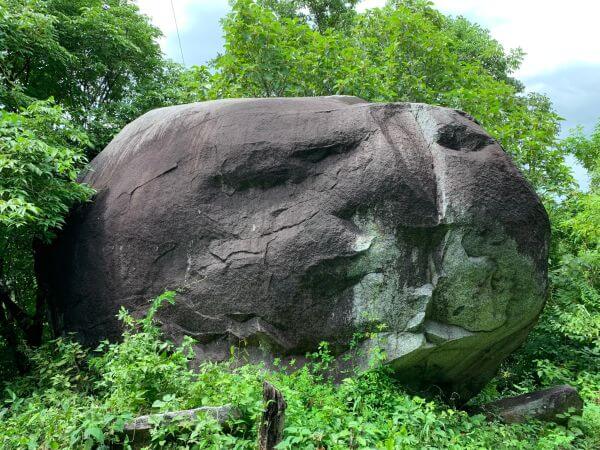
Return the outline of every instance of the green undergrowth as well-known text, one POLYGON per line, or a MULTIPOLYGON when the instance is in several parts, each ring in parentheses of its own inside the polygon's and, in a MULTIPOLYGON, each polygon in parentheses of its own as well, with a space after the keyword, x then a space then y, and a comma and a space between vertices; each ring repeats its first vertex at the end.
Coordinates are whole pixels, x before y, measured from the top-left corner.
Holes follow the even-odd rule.
MULTIPOLYGON (((174 293, 167 293, 154 300, 147 316, 139 321, 123 311, 119 314, 125 329, 122 341, 116 344, 103 343, 96 351, 88 351, 71 339, 59 339, 48 343, 29 355, 32 367, 29 375, 5 384, 0 414, 0 449, 131 448, 130 440, 123 432, 124 423, 138 415, 193 408, 206 405, 232 404, 242 412, 241 417, 228 424, 226 433, 211 417, 200 417, 193 422, 157 425, 152 434, 151 448, 257 449, 257 430, 262 408, 262 382, 267 380, 281 390, 287 402, 286 423, 281 449, 511 449, 600 448, 600 408, 591 397, 586 398, 584 417, 571 417, 567 426, 534 422, 517 425, 508 425, 486 421, 482 415, 471 416, 440 401, 428 400, 408 394, 384 369, 375 369, 334 384, 323 375, 331 359, 325 344, 302 368, 286 367, 272 372, 261 365, 234 366, 232 362, 202 364, 196 372, 189 369, 194 356, 190 339, 177 346, 162 340, 153 316, 162 303, 174 301, 174 293)), ((484 400, 498 395, 496 379, 480 396, 484 400)))

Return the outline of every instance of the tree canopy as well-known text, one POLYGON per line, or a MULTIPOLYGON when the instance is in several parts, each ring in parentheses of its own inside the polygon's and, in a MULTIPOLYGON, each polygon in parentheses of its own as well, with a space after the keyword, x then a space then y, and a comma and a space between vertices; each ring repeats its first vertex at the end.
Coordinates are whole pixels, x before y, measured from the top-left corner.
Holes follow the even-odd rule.
POLYGON ((444 16, 424 0, 394 1, 383 7, 357 14, 348 2, 334 3, 353 12, 351 19, 332 14, 327 25, 315 26, 310 17, 296 11, 311 11, 318 2, 234 0, 231 13, 223 20, 225 51, 211 63, 212 77, 207 78, 206 98, 337 95, 355 95, 370 101, 405 101, 435 104, 463 110, 475 117, 504 147, 542 195, 561 195, 573 189, 573 180, 564 158, 566 151, 557 141, 561 118, 557 115, 547 97, 534 93, 525 93, 523 85, 511 76, 521 63, 523 52, 519 49, 507 51, 483 29, 461 17, 455 18, 444 16), (335 21, 344 21, 344 26, 336 26, 335 21))
POLYGON ((135 99, 143 94, 143 86, 159 74, 165 65, 157 39, 162 33, 150 23, 148 18, 140 14, 137 6, 125 0, 1 0, 0 5, 0 58, 0 102, 5 108, 15 111, 36 99, 45 100, 52 96, 88 134, 91 142, 99 151, 122 126, 144 111, 134 108, 135 99))
MULTIPOLYGON (((22 337, 30 345, 38 345, 41 341, 46 308, 43 297, 37 288, 33 272, 33 248, 37 243, 49 241, 63 224, 70 207, 89 198, 93 191, 88 187, 76 182, 78 172, 85 167, 86 159, 82 150, 88 142, 87 136, 66 118, 62 109, 47 102, 38 101, 32 103, 18 114, 0 110, 0 328, 12 352, 19 352, 19 341, 22 337)), ((15 360, 19 364, 23 364, 22 357, 15 360)))

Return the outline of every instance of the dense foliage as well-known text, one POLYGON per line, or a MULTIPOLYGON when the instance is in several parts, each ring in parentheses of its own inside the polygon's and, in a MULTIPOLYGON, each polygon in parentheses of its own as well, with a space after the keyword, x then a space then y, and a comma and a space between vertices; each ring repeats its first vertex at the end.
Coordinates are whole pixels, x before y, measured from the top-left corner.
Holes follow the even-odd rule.
MULTIPOLYGON (((86 135, 67 120, 61 109, 48 102, 37 102, 31 104, 18 114, 0 110, 0 328, 3 339, 1 353, 21 371, 25 370, 25 361, 21 352, 22 341, 29 345, 40 345, 46 312, 43 296, 37 291, 33 268, 33 249, 36 244, 49 241, 53 236, 54 231, 62 225, 69 208, 78 202, 87 200, 92 192, 90 188, 76 182, 77 173, 83 168, 86 161, 81 148, 88 143, 86 135)), ((0 376, 7 365, 3 364, 0 376)))
POLYGON ((231 0, 232 11, 223 21, 225 51, 207 66, 185 68, 162 57, 157 41, 160 34, 129 0, 0 0, 0 379, 4 381, 0 409, 0 447, 5 448, 90 448, 128 440, 122 432, 124 422, 139 413, 233 403, 244 413, 227 435, 208 417, 183 427, 159 426, 153 435, 153 446, 169 443, 192 448, 255 448, 262 380, 268 379, 283 391, 290 407, 282 448, 600 448, 600 123, 589 137, 576 128, 567 139, 559 140, 560 119, 545 96, 528 92, 512 75, 524 55, 519 49, 507 52, 485 30, 463 18, 445 17, 426 0, 390 0, 386 6, 358 14, 355 0, 231 0), (90 199, 92 190, 76 183, 76 175, 127 121, 156 106, 227 97, 335 95, 356 95, 368 100, 425 102, 466 110, 501 143, 543 198, 553 226, 548 304, 525 345, 505 365, 476 402, 559 383, 575 384, 586 400, 583 418, 571 418, 568 427, 537 423, 507 426, 467 414, 441 402, 410 396, 380 368, 348 379, 335 387, 322 375, 330 358, 325 344, 306 367, 272 372, 256 365, 204 364, 194 373, 190 368, 194 359, 191 340, 177 346, 163 341, 152 317, 162 302, 176 301, 171 292, 154 301, 145 320, 136 320, 121 311, 125 331, 121 344, 105 343, 94 351, 52 334, 42 287, 34 278, 34 247, 53 238, 73 204, 90 199), (565 159, 568 154, 577 159, 592 176, 589 191, 578 190, 565 159))
MULTIPOLYGON (((572 177, 564 161, 565 149, 557 140, 560 118, 553 110, 547 97, 534 93, 524 94, 522 85, 510 76, 521 62, 522 52, 517 50, 506 53, 487 31, 461 18, 448 18, 432 8, 429 2, 418 0, 390 2, 385 8, 379 8, 355 15, 351 24, 340 28, 313 27, 309 16, 294 17, 264 8, 251 0, 238 0, 232 3, 233 10, 223 21, 225 36, 225 52, 214 61, 214 72, 207 98, 227 97, 311 96, 320 95, 355 95, 370 101, 406 101, 430 103, 468 111, 503 145, 542 195, 564 194, 573 187, 572 177)), ((289 7, 290 2, 275 2, 289 7)))
POLYGON ((23 345, 39 345, 49 312, 42 288, 34 279, 33 247, 52 238, 54 232, 62 226, 66 214, 73 205, 90 197, 92 190, 75 182, 77 175, 86 163, 85 155, 94 156, 124 124, 151 108, 185 97, 163 88, 182 77, 182 87, 192 74, 164 59, 156 40, 161 34, 133 4, 125 0, 0 0, 0 328, 2 339, 0 346, 1 374, 17 369, 22 372, 27 364, 21 354, 23 345))
POLYGON ((101 149, 119 129, 143 111, 134 107, 137 98, 146 94, 140 91, 162 73, 164 63, 157 40, 161 32, 149 23, 148 18, 140 14, 136 6, 125 0, 1 0, 0 6, 0 103, 14 112, 34 99, 44 100, 52 96, 66 109, 74 122, 85 129, 94 145, 101 149))
POLYGON ((91 353, 71 341, 60 339, 47 344, 32 355, 33 368, 29 375, 7 385, 2 418, 1 447, 8 449, 33 448, 87 448, 119 442, 129 446, 123 427, 134 415, 150 412, 162 412, 208 405, 232 404, 241 411, 241 416, 230 423, 227 434, 209 416, 193 421, 157 426, 152 433, 152 445, 159 448, 256 449, 257 426, 262 408, 262 381, 268 380, 282 391, 287 403, 285 437, 278 449, 357 449, 361 448, 398 449, 457 449, 509 448, 514 449, 597 448, 600 429, 600 407, 588 407, 583 418, 572 417, 568 427, 533 422, 522 425, 506 425, 486 421, 482 415, 472 416, 441 403, 406 394, 400 385, 382 369, 347 378, 337 387, 322 375, 331 358, 324 344, 303 368, 285 367, 270 372, 260 365, 236 367, 229 362, 219 364, 203 363, 195 373, 188 368, 194 357, 189 340, 178 347, 160 340, 160 333, 151 318, 162 301, 173 301, 173 293, 167 293, 154 302, 146 318, 137 321, 123 311, 120 316, 126 326, 123 341, 118 344, 105 343, 91 353))

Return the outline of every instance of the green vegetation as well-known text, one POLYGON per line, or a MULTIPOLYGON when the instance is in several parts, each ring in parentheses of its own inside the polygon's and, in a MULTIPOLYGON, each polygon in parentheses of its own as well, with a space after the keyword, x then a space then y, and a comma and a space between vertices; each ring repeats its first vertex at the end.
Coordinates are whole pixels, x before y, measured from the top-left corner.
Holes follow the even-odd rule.
POLYGON ((143 111, 138 104, 140 97, 146 97, 146 87, 160 76, 165 66, 156 40, 161 33, 150 24, 148 19, 138 13, 137 7, 125 0, 1 0, 0 8, 0 102, 7 108, 13 110, 26 105, 33 99, 43 100, 52 97, 66 109, 74 123, 84 128, 91 138, 92 145, 100 149, 109 142, 113 134, 143 111))
POLYGON ((232 0, 232 12, 224 19, 225 51, 207 67, 184 68, 163 58, 156 41, 160 33, 128 0, 0 0, 0 381, 0 447, 5 448, 100 448, 127 440, 122 431, 125 421, 141 413, 232 403, 242 409, 242 418, 231 423, 232 432, 226 435, 207 417, 182 428, 160 426, 152 437, 155 447, 167 443, 192 448, 255 448, 258 416, 261 410, 261 383, 265 378, 282 390, 289 404, 283 448, 600 448, 600 123, 590 137, 575 129, 567 139, 559 140, 560 119, 545 96, 525 92, 522 84, 511 76, 523 57, 521 50, 506 52, 484 29, 461 18, 446 18, 424 0, 391 0, 386 7, 358 14, 353 0, 232 0), (322 375, 330 359, 325 345, 306 367, 269 372, 260 366, 233 367, 230 363, 202 365, 197 372, 191 372, 191 341, 178 346, 163 342, 151 317, 162 302, 175 300, 172 293, 155 300, 147 318, 137 321, 123 311, 124 341, 91 351, 66 338, 57 339, 47 321, 49 311, 42 286, 35 281, 33 251, 40 242, 48 242, 62 225, 70 207, 91 197, 92 190, 75 182, 77 174, 126 122, 156 106, 228 97, 333 95, 357 95, 371 101, 416 101, 463 109, 475 117, 507 150, 544 200, 553 228, 550 265, 550 293, 547 306, 525 345, 506 364, 475 402, 559 383, 575 384, 586 401, 583 418, 571 418, 567 427, 533 422, 521 425, 503 425, 466 414, 439 400, 429 401, 410 396, 381 369, 349 378, 336 387, 322 375), (588 170, 593 180, 587 193, 578 189, 564 160, 570 154, 588 170))
POLYGON ((173 301, 173 293, 167 293, 154 301, 146 318, 136 321, 123 310, 120 316, 126 329, 121 344, 104 344, 91 353, 72 341, 61 339, 47 343, 31 355, 32 367, 31 373, 7 385, 0 444, 5 449, 36 448, 91 448, 117 442, 127 444, 128 439, 122 431, 125 422, 140 413, 169 411, 207 405, 235 404, 243 415, 230 423, 231 432, 224 434, 214 420, 206 417, 190 423, 178 423, 156 428, 152 435, 152 444, 157 447, 226 449, 256 449, 257 424, 262 410, 262 380, 268 380, 281 390, 287 402, 285 438, 279 449, 348 449, 369 448, 392 449, 462 449, 507 448, 514 449, 597 448, 600 428, 600 407, 587 407, 583 418, 571 418, 568 428, 535 422, 511 426, 487 422, 482 415, 470 416, 449 406, 409 395, 382 369, 346 379, 337 387, 323 376, 331 359, 325 344, 309 358, 310 362, 302 368, 282 367, 276 371, 268 371, 260 364, 235 368, 229 363, 203 363, 195 374, 188 368, 193 356, 189 340, 178 347, 160 340, 160 331, 152 322, 152 315, 163 301, 173 301))
MULTIPOLYGON (((81 148, 88 143, 87 137, 66 118, 62 109, 47 102, 38 101, 32 103, 18 114, 0 110, 0 303, 3 309, 0 314, 0 327, 2 335, 2 356, 12 362, 21 373, 27 369, 21 346, 36 346, 41 343, 46 311, 41 289, 37 289, 33 268, 33 248, 41 242, 48 242, 53 236, 53 232, 61 226, 70 207, 76 203, 88 199, 92 192, 90 188, 76 182, 77 172, 83 168, 86 161, 81 148)), ((0 374, 6 371, 4 363, 0 374)))
MULTIPOLYGON (((352 22, 340 28, 313 27, 310 15, 291 18, 284 14, 263 8, 250 0, 238 0, 232 3, 233 10, 223 22, 225 37, 225 52, 213 62, 214 75, 207 79, 207 98, 228 97, 308 96, 341 94, 355 95, 370 101, 407 101, 437 104, 463 110, 475 117, 505 148, 542 195, 565 194, 573 188, 573 181, 568 168, 564 163, 565 147, 559 145, 557 138, 560 120, 546 97, 538 94, 524 94, 522 84, 510 76, 519 65, 522 57, 521 50, 506 52, 486 31, 462 18, 455 19, 446 17, 432 8, 426 0, 393 1, 386 7, 355 15, 352 22)), ((281 5, 290 5, 294 1, 277 1, 281 5)))

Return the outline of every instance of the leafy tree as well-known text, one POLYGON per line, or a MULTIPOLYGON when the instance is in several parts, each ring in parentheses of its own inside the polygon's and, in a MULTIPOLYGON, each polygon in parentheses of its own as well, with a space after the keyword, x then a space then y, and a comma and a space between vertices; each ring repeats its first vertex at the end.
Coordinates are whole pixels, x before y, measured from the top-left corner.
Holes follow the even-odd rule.
POLYGON ((330 28, 344 28, 350 25, 356 13, 355 7, 359 0, 259 0, 258 3, 262 6, 273 11, 281 18, 297 18, 306 22, 314 26, 318 31, 323 32, 330 28))
POLYGON ((575 156, 591 176, 591 189, 596 190, 600 189, 600 119, 589 137, 585 135, 582 126, 572 130, 570 135, 562 142, 567 152, 575 156))
MULTIPOLYGON (((90 188, 76 182, 77 173, 87 163, 82 150, 89 142, 87 136, 67 119, 63 111, 49 102, 35 102, 19 113, 0 111, 0 324, 1 334, 10 353, 18 351, 21 337, 30 345, 38 345, 41 341, 43 324, 46 312, 44 298, 37 288, 33 272, 33 248, 37 243, 50 240, 55 230, 63 225, 65 216, 71 206, 77 202, 87 200, 92 192, 90 188)), ((22 358, 16 358, 17 363, 23 363, 22 358)))
POLYGON ((523 84, 510 75, 519 67, 525 54, 521 48, 512 49, 507 53, 499 43, 492 38, 488 30, 460 16, 456 18, 445 18, 443 28, 451 37, 451 45, 450 50, 458 55, 459 61, 466 63, 475 63, 480 65, 497 80, 505 81, 514 85, 520 93, 524 88, 523 84))
POLYGON ((141 87, 163 69, 163 57, 156 41, 161 32, 151 25, 148 18, 140 14, 137 6, 126 0, 0 0, 0 105, 15 112, 32 100, 52 97, 67 110, 72 118, 86 130, 96 148, 101 149, 123 125, 143 112, 131 107, 137 97, 145 95, 141 87))
POLYGON ((0 328, 6 352, 0 352, 12 363, 25 361, 19 355, 22 344, 35 345, 40 343, 47 310, 43 294, 34 277, 33 247, 52 238, 53 231, 60 228, 71 205, 90 197, 91 189, 76 183, 77 172, 85 166, 84 151, 92 155, 102 148, 124 124, 151 108, 190 99, 179 86, 188 86, 182 78, 192 76, 179 66, 165 60, 156 41, 160 34, 129 0, 0 0, 0 173, 0 328), (41 101, 53 97, 60 107, 41 101))
POLYGON ((140 95, 133 100, 130 106, 132 115, 135 111, 146 111, 159 106, 163 106, 209 100, 211 96, 210 88, 212 74, 207 66, 194 66, 186 68, 179 64, 170 61, 166 61, 162 70, 139 86, 140 95))
POLYGON ((92 190, 76 183, 77 172, 85 166, 84 153, 96 154, 124 124, 151 108, 194 99, 194 82, 206 74, 200 70, 187 70, 164 59, 157 43, 160 32, 142 15, 134 4, 126 0, 0 0, 0 325, 1 345, 5 347, 0 356, 8 360, 8 367, 17 362, 23 371, 25 359, 20 356, 24 345, 39 345, 47 312, 42 286, 37 285, 34 273, 33 250, 38 244, 51 239, 54 231, 60 228, 70 207, 90 196, 92 190))
POLYGON ((386 7, 373 9, 361 14, 354 13, 350 21, 341 28, 331 24, 315 29, 304 18, 288 13, 296 3, 272 1, 234 0, 232 11, 224 20, 225 52, 213 62, 215 73, 207 82, 207 98, 231 97, 309 96, 342 94, 358 96, 371 101, 406 101, 430 103, 464 110, 477 118, 482 124, 504 147, 540 193, 548 197, 569 192, 574 183, 564 157, 567 151, 557 140, 561 119, 553 110, 549 98, 535 93, 525 94, 521 84, 510 76, 519 66, 523 53, 519 49, 507 53, 486 31, 462 18, 448 18, 431 7, 431 2, 420 0, 399 0, 390 2, 386 7))
POLYGON ((583 394, 593 399, 600 390, 600 187, 598 183, 600 167, 600 122, 592 135, 586 138, 581 129, 573 130, 572 134, 560 144, 576 157, 591 173, 593 179, 589 192, 571 191, 564 198, 545 203, 551 218, 553 240, 550 257, 550 295, 537 327, 532 332, 525 346, 507 365, 507 371, 514 373, 516 380, 544 385, 560 383, 569 383, 577 385, 583 394))

